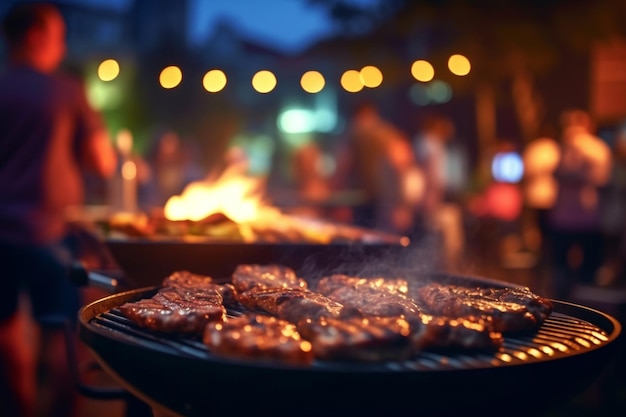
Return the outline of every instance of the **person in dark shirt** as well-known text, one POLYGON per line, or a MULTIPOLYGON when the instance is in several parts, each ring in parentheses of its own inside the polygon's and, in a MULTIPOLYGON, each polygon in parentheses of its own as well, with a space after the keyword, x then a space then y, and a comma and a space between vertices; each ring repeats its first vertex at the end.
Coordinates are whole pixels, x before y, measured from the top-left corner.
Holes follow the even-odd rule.
POLYGON ((33 333, 28 326, 32 321, 24 312, 31 312, 34 322, 41 323, 45 320, 73 320, 80 305, 77 290, 69 283, 67 269, 73 255, 66 244, 68 233, 64 212, 68 206, 81 204, 83 200, 83 173, 89 170, 103 177, 111 176, 117 163, 114 150, 100 115, 89 106, 82 82, 55 73, 65 54, 65 22, 59 10, 51 4, 22 2, 14 4, 2 20, 2 31, 8 47, 9 61, 4 72, 0 74, 0 262, 2 266, 0 300, 0 400, 2 415, 30 417, 41 411, 37 389, 38 350, 52 358, 53 367, 49 368, 56 403, 68 407, 64 410, 52 408, 43 412, 48 416, 70 416, 71 397, 64 396, 72 393, 67 365, 65 361, 63 332, 42 326, 40 333, 33 333), (40 345, 29 339, 34 334, 40 334, 40 345))

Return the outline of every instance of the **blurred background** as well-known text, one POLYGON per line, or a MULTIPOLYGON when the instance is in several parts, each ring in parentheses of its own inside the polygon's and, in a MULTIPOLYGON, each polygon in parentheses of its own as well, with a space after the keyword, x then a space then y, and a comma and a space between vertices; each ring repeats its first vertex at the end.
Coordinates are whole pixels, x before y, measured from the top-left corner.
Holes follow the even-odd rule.
MULTIPOLYGON (((438 232, 447 255, 446 266, 512 279, 511 271, 537 271, 536 267, 551 262, 547 236, 555 230, 548 214, 556 203, 559 179, 555 177, 567 112, 580 109, 591 121, 590 131, 610 150, 608 156, 587 146, 608 169, 597 189, 595 207, 603 221, 594 232, 601 235, 606 249, 590 283, 613 285, 623 280, 622 256, 625 200, 624 157, 626 142, 626 6, 622 0, 580 1, 494 1, 324 0, 230 1, 173 0, 57 0, 67 22, 68 53, 63 68, 84 79, 91 104, 101 111, 119 152, 135 162, 133 197, 123 197, 116 188, 87 177, 87 204, 144 210, 160 207, 191 182, 209 177, 237 158, 244 158, 246 175, 264 178, 267 184, 266 197, 280 208, 308 211, 334 221, 349 222, 414 236, 434 227, 438 232), (375 108, 377 118, 395 131, 407 147, 381 151, 399 155, 410 153, 419 175, 407 176, 408 201, 413 207, 405 220, 401 212, 387 212, 388 222, 363 217, 358 210, 368 198, 393 200, 388 194, 371 195, 365 184, 354 179, 358 157, 353 147, 357 108, 365 103, 375 108), (443 145, 438 147, 439 168, 432 168, 422 141, 438 117, 448 124, 443 145), (437 216, 431 218, 426 206, 435 176, 439 176, 437 216)), ((581 246, 567 251, 572 266, 584 263, 581 246)), ((533 287, 549 294, 549 278, 541 279, 533 287)), ((16 0, 7 0, 0 7, 3 14, 16 0)), ((1 63, 6 63, 6 51, 0 48, 1 63)))

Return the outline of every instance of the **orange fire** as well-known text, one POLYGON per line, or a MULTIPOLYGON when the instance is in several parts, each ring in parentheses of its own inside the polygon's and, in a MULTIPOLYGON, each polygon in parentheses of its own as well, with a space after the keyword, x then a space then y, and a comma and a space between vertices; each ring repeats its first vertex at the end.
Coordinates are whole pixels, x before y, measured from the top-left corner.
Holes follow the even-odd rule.
POLYGON ((280 216, 280 211, 276 208, 269 205, 264 201, 264 183, 262 178, 247 176, 235 167, 230 167, 225 170, 214 180, 207 180, 190 183, 183 191, 181 195, 176 195, 169 198, 164 208, 165 217, 169 220, 176 221, 186 220, 199 221, 208 217, 213 214, 223 214, 233 221, 240 224, 256 221, 260 218, 269 219, 280 216))

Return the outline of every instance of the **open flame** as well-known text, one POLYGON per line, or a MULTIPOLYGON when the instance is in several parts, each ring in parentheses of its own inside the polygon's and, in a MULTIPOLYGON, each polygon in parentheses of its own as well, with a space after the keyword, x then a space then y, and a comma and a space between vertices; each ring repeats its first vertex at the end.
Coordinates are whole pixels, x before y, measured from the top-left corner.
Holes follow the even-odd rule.
POLYGON ((164 208, 164 215, 168 220, 177 221, 186 220, 199 221, 215 214, 222 214, 236 223, 241 224, 280 216, 280 211, 276 208, 269 205, 264 201, 265 188, 263 178, 246 176, 237 165, 226 168, 215 180, 208 179, 191 183, 183 190, 182 194, 173 196, 168 199, 164 208))
MULTIPOLYGON (((231 237, 242 239, 247 242, 272 241, 331 243, 333 240, 369 242, 388 242, 405 246, 409 244, 408 238, 386 233, 366 230, 358 227, 301 216, 285 214, 278 207, 270 205, 265 198, 266 182, 264 177, 255 177, 247 174, 247 163, 241 161, 231 160, 219 175, 210 175, 207 179, 190 183, 181 194, 170 197, 164 207, 164 218, 172 222, 183 222, 188 221, 202 223, 206 219, 210 225, 216 225, 211 218, 215 214, 224 216, 236 225, 237 233, 231 237)), ((221 237, 223 232, 232 233, 232 229, 222 229, 218 228, 211 230, 221 237)))

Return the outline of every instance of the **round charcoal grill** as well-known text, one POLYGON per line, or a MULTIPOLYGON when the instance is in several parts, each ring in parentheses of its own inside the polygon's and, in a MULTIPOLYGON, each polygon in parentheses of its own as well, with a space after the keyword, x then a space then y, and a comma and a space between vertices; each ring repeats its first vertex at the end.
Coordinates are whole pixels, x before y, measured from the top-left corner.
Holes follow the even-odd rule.
MULTIPOLYGON (((619 322, 609 315, 584 306, 555 300, 553 313, 536 332, 505 337, 504 347, 496 353, 453 351, 449 352, 423 352, 410 360, 372 364, 318 361, 307 367, 260 361, 228 359, 211 354, 200 340, 157 333, 139 327, 121 315, 117 309, 122 303, 152 296, 160 287, 149 287, 112 295, 83 307, 79 317, 79 335, 107 371, 117 378, 123 387, 150 405, 163 407, 183 416, 232 416, 243 415, 302 416, 379 416, 400 415, 407 416, 450 415, 454 413, 489 415, 536 415, 568 399, 591 384, 601 373, 614 354, 621 329, 619 322)), ((478 281, 484 285, 493 281, 478 281)))

